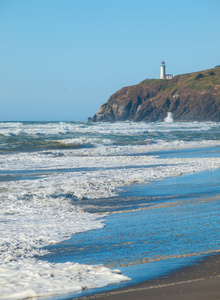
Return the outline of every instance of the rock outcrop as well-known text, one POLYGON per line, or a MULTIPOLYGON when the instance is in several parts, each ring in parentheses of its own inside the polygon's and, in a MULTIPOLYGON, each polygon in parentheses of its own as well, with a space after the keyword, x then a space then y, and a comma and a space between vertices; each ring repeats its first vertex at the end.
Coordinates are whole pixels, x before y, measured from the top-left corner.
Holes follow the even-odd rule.
POLYGON ((106 122, 125 121, 127 120, 140 122, 141 121, 163 121, 168 112, 172 112, 176 121, 220 121, 220 66, 216 68, 199 72, 180 75, 176 76, 169 80, 163 79, 150 79, 143 81, 137 85, 122 88, 111 96, 107 102, 101 106, 99 110, 91 117, 87 120, 94 122, 106 122))

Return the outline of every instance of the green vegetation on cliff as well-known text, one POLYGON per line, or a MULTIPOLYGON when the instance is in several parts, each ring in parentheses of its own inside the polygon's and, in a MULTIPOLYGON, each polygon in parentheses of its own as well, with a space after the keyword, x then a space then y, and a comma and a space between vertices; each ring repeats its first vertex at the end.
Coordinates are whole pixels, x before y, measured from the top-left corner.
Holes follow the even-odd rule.
POLYGON ((148 79, 141 82, 137 85, 135 86, 144 85, 150 86, 153 84, 166 81, 166 83, 164 86, 164 90, 167 90, 172 91, 172 89, 174 89, 178 87, 189 89, 200 90, 208 90, 217 86, 219 86, 220 88, 220 67, 215 67, 215 68, 207 70, 194 73, 190 73, 181 75, 178 75, 174 77, 170 80, 158 79, 148 79))

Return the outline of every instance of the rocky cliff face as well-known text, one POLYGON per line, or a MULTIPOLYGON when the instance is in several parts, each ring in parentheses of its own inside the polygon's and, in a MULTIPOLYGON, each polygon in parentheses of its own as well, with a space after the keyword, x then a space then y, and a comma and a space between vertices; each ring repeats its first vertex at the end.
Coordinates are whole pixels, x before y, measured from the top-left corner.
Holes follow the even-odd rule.
POLYGON ((133 121, 159 121, 164 120, 168 112, 172 112, 176 121, 220 121, 220 67, 200 72, 180 75, 174 77, 170 80, 150 79, 144 81, 137 85, 122 88, 111 96, 107 102, 101 106, 99 110, 91 117, 87 120, 94 122, 107 122, 124 121, 128 120, 133 121))

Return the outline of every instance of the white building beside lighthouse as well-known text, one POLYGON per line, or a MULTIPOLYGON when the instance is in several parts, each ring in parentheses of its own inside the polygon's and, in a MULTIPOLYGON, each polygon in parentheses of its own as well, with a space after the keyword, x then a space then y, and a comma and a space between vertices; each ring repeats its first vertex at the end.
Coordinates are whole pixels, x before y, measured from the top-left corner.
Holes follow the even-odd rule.
POLYGON ((166 74, 165 69, 165 62, 163 61, 161 62, 160 71, 160 79, 172 79, 173 77, 173 75, 171 74, 166 74))

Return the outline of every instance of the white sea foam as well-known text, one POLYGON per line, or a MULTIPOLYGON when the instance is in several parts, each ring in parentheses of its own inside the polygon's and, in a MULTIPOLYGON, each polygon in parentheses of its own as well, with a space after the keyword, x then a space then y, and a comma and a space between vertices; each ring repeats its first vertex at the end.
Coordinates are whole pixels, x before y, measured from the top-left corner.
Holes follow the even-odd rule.
POLYGON ((141 183, 191 172, 196 172, 220 167, 220 158, 215 157, 201 158, 158 158, 152 151, 214 146, 220 145, 220 141, 205 140, 195 141, 172 140, 168 141, 158 139, 153 141, 143 140, 141 145, 136 144, 114 145, 110 135, 133 135, 150 131, 188 130, 201 131, 220 126, 216 122, 180 124, 173 123, 162 125, 161 123, 155 124, 138 123, 96 124, 89 126, 82 123, 41 123, 37 124, 7 123, 0 124, 0 134, 7 136, 19 134, 40 135, 56 135, 51 140, 64 145, 87 144, 94 145, 94 148, 69 149, 47 150, 32 152, 18 152, 0 155, 0 175, 4 180, 0 182, 0 258, 1 262, 0 273, 0 299, 20 299, 30 297, 72 292, 88 288, 101 286, 129 279, 117 271, 113 271, 101 266, 80 265, 76 263, 53 264, 35 259, 36 255, 42 255, 46 252, 41 247, 68 239, 73 234, 84 231, 102 228, 104 224, 104 219, 97 215, 82 212, 78 206, 74 206, 75 200, 86 198, 91 199, 114 196, 118 195, 122 186, 136 182, 141 183), (56 139, 60 135, 70 132, 91 133, 91 136, 69 137, 62 140, 56 139), (151 151, 153 155, 144 155, 151 151))
POLYGON ((15 299, 23 299, 35 297, 51 296, 68 293, 79 292, 85 289, 100 287, 128 280, 128 278, 120 274, 119 270, 111 270, 103 266, 93 266, 67 262, 68 263, 62 263, 52 264, 45 262, 32 259, 22 259, 24 260, 9 263, 7 266, 2 266, 0 270, 0 280, 1 282, 0 299, 4 300, 15 299), (10 283, 8 278, 10 278, 10 283))
MULTIPOLYGON (((110 145, 107 147, 100 147, 96 149, 83 149, 71 151, 62 151, 63 155, 73 156, 71 155, 78 156, 76 155, 90 156, 94 156, 101 155, 99 156, 118 155, 124 155, 131 154, 129 155, 140 153, 149 153, 157 151, 167 151, 172 150, 189 149, 209 147, 214 147, 220 145, 220 140, 208 140, 192 141, 176 140, 172 141, 158 140, 150 141, 145 139, 140 146, 136 144, 119 146, 114 145, 110 145)), ((57 150, 50 152, 55 154, 56 156, 57 150)))
POLYGON ((160 122, 156 123, 146 123, 142 122, 138 123, 127 122, 115 123, 95 123, 89 126, 85 123, 81 122, 77 123, 68 123, 63 122, 57 123, 25 123, 14 122, 10 123, 0 123, 0 135, 7 136, 23 134, 24 135, 31 135, 35 136, 40 135, 63 135, 69 133, 79 133, 83 134, 87 133, 100 134, 127 135, 131 135, 144 133, 149 132, 169 132, 175 129, 177 131, 199 131, 210 130, 213 128, 219 128, 220 124, 215 122, 173 122, 172 124, 160 122))
POLYGON ((63 293, 75 292, 87 288, 97 287, 119 282, 128 279, 117 271, 113 271, 102 266, 90 266, 73 263, 53 264, 38 260, 33 256, 45 254, 41 247, 70 238, 72 234, 84 231, 101 228, 103 227, 103 220, 97 215, 80 212, 77 208, 71 205, 70 202, 62 197, 50 197, 48 193, 52 188, 48 187, 49 182, 41 182, 37 186, 31 182, 21 182, 21 189, 19 189, 19 182, 14 182, 10 187, 6 185, 1 186, 1 196, 0 201, 1 211, 0 218, 1 222, 0 257, 1 264, 0 273, 0 299, 21 299, 33 296, 53 295, 63 293), (31 189, 35 186, 34 190, 31 189))
POLYGON ((67 139, 55 140, 54 142, 60 145, 61 146, 69 146, 74 148, 89 147, 97 147, 105 145, 111 145, 114 143, 109 139, 91 138, 73 138, 71 139, 67 139))
MULTIPOLYGON (((63 149, 61 150, 53 150, 27 153, 5 154, 0 156, 0 170, 4 171, 9 170, 14 171, 31 170, 72 168, 99 167, 111 166, 115 159, 115 166, 123 164, 123 161, 134 161, 134 165, 136 160, 144 161, 148 158, 142 155, 138 158, 131 155, 135 154, 143 154, 150 153, 155 157, 153 152, 156 151, 200 148, 207 147, 220 146, 220 140, 184 141, 183 140, 167 141, 159 140, 153 144, 146 140, 146 144, 140 145, 132 145, 116 146, 111 144, 111 141, 106 140, 96 148, 88 148, 68 150, 63 149), (123 158, 120 158, 122 154, 123 158)), ((67 140, 63 143, 73 143, 73 140, 67 140)), ((78 142, 83 143, 84 139, 79 139, 78 142)), ((76 142, 74 138, 74 143, 76 142)), ((9 175, 10 171, 8 171, 9 175)))

